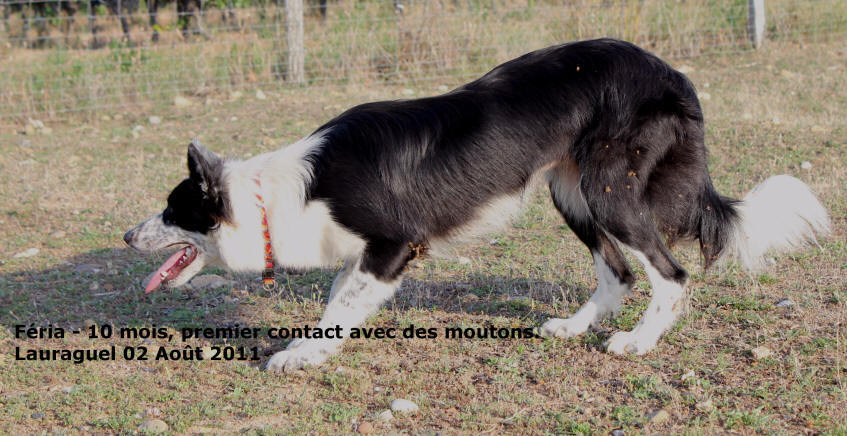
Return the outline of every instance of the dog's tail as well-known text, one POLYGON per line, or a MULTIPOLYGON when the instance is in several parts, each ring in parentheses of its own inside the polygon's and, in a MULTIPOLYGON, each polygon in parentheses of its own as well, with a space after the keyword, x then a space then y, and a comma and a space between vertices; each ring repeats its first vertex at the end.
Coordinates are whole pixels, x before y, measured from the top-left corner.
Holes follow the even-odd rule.
POLYGON ((780 175, 769 178, 749 192, 741 201, 718 195, 710 183, 702 200, 700 223, 700 244, 707 268, 714 263, 735 258, 747 272, 757 271, 765 265, 765 253, 770 252, 780 252, 803 246, 808 243, 817 243, 816 234, 823 236, 830 232, 830 220, 826 210, 806 184, 796 178, 786 175, 780 175))

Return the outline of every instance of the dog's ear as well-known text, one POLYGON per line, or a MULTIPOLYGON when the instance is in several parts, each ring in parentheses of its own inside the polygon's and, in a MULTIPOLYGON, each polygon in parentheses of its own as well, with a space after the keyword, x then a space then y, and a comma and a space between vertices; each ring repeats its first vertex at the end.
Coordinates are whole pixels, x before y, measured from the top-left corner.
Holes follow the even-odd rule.
POLYGON ((201 144, 196 138, 188 145, 187 159, 190 179, 197 184, 205 195, 210 198, 214 198, 218 196, 220 187, 220 179, 223 166, 223 162, 221 158, 201 144))

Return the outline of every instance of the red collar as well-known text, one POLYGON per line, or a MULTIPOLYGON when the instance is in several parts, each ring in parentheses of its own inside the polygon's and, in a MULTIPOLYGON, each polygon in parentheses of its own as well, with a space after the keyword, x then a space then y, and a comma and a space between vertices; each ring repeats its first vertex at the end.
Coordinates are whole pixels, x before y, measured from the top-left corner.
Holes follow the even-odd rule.
MULTIPOLYGON (((265 209, 262 195, 258 191, 255 195, 257 200, 257 206, 260 211, 262 230, 264 241, 264 257, 265 263, 262 275, 262 281, 264 289, 268 291, 275 289, 274 264, 271 239, 270 235, 266 209, 265 209)), ((261 183, 258 176, 253 179, 257 186, 261 189, 261 183)))

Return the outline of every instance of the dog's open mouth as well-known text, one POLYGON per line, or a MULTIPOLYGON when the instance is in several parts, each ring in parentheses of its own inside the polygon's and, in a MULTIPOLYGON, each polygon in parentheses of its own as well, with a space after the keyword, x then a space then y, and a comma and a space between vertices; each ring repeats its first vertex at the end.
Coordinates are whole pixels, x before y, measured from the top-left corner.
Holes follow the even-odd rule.
POLYGON ((158 269, 151 279, 146 288, 144 293, 149 293, 157 288, 163 283, 169 282, 175 278, 189 265, 194 261, 197 255, 197 248, 189 244, 178 251, 164 262, 158 269))

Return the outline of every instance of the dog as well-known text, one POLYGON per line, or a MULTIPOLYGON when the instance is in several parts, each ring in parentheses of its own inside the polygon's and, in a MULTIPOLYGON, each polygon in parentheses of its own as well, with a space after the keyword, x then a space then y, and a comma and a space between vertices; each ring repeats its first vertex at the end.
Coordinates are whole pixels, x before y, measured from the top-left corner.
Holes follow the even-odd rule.
MULTIPOLYGON (((633 330, 614 333, 605 345, 609 353, 640 355, 651 351, 684 310, 689 275, 667 247, 677 240, 698 240, 706 268, 731 257, 751 272, 763 266, 766 252, 799 247, 830 231, 829 214, 804 182, 786 175, 770 177, 739 201, 716 193, 708 172, 703 116, 693 83, 659 58, 625 41, 602 39, 559 45, 535 51, 500 65, 478 79, 437 97, 377 102, 355 106, 288 147, 245 160, 224 160, 194 140, 188 147, 188 176, 170 193, 165 210, 125 233, 125 242, 143 253, 175 246, 182 248, 158 270, 148 290, 164 282, 172 287, 182 285, 209 264, 237 271, 268 271, 275 263, 293 268, 330 266, 343 261, 318 327, 348 330, 361 324, 396 292, 406 264, 426 250, 437 255, 455 242, 496 229, 514 217, 535 185, 548 184, 554 204, 574 233, 590 250, 598 279, 594 294, 571 318, 547 320, 539 330, 549 337, 573 337, 617 311, 636 280, 620 247, 628 248, 643 265, 652 288, 651 302, 633 330)), ((344 338, 296 339, 267 362, 268 370, 292 370, 321 363, 339 350, 344 338)))

